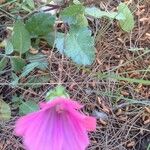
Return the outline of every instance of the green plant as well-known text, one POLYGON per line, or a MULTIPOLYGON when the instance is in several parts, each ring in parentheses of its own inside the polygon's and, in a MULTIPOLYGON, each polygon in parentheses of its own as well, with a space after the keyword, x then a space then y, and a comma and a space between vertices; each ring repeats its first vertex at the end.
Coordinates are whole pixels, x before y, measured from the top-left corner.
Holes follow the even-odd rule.
POLYGON ((114 12, 110 12, 102 11, 98 8, 94 7, 87 7, 78 1, 74 1, 69 3, 69 5, 62 9, 60 4, 61 3, 56 3, 56 5, 51 5, 50 10, 56 9, 60 9, 59 16, 60 24, 64 24, 65 28, 60 31, 56 29, 58 18, 54 15, 49 14, 42 11, 34 11, 35 5, 33 1, 24 0, 22 4, 14 1, 18 7, 28 12, 27 8, 30 10, 28 15, 24 17, 17 16, 13 18, 18 18, 11 29, 12 31, 11 37, 7 38, 3 44, 5 47, 5 54, 0 54, 2 58, 0 61, 1 71, 4 69, 9 61, 10 59, 11 66, 13 73, 12 77, 16 79, 12 81, 13 85, 16 85, 22 77, 25 77, 36 68, 43 70, 46 70, 48 66, 48 62, 44 61, 40 61, 39 57, 47 57, 40 53, 36 54, 32 54, 32 57, 36 57, 36 60, 32 61, 28 60, 29 54, 31 57, 30 49, 34 48, 38 49, 41 40, 45 40, 49 45, 51 47, 55 47, 57 51, 63 54, 72 59, 72 61, 79 65, 90 65, 94 62, 95 58, 95 46, 94 37, 92 32, 89 27, 88 21, 88 17, 99 18, 105 17, 111 20, 117 19, 120 25, 120 26, 124 31, 129 32, 133 29, 134 25, 134 21, 133 16, 127 5, 121 2, 118 7, 118 11, 114 12))

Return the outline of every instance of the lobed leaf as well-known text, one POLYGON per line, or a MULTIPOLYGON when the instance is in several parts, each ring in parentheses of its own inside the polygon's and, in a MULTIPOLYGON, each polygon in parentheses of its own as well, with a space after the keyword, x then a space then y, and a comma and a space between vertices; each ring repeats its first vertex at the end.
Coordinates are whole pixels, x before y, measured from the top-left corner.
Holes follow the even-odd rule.
POLYGON ((129 32, 134 28, 134 24, 135 24, 133 15, 129 8, 128 7, 125 3, 120 3, 118 7, 118 12, 124 15, 125 17, 125 19, 124 20, 120 20, 119 22, 121 27, 124 31, 129 32))
POLYGON ((94 41, 93 37, 91 35, 91 31, 87 28, 79 28, 72 27, 69 32, 66 36, 62 33, 58 33, 56 37, 55 44, 56 42, 56 47, 61 53, 65 53, 65 55, 69 57, 76 63, 80 65, 91 65, 93 62, 95 58, 95 54, 94 41))
POLYGON ((25 77, 38 66, 39 66, 39 62, 32 62, 34 63, 30 63, 25 66, 20 77, 25 77))
POLYGON ((84 27, 82 26, 88 26, 88 22, 85 16, 84 15, 84 9, 85 9, 83 5, 79 4, 75 5, 72 5, 66 8, 62 11, 60 15, 62 19, 64 22, 70 24, 68 25, 73 25, 71 24, 76 25, 84 27))
POLYGON ((14 49, 14 51, 16 51, 20 53, 20 55, 26 53, 29 49, 31 45, 30 35, 28 31, 26 29, 24 23, 20 20, 15 23, 13 31, 15 33, 13 33, 11 41, 14 49))
POLYGON ((33 10, 35 7, 34 0, 26 0, 26 2, 33 10))
POLYGON ((124 20, 125 18, 123 14, 121 13, 115 12, 111 12, 101 11, 99 8, 95 7, 88 7, 86 8, 85 9, 85 14, 91 16, 95 18, 99 18, 106 17, 110 19, 124 20))
POLYGON ((0 71, 3 71, 7 65, 8 61, 8 58, 4 57, 0 60, 0 71))
POLYGON ((5 50, 5 54, 8 55, 12 53, 14 49, 13 46, 12 42, 9 40, 6 41, 5 50))
POLYGON ((48 34, 49 32, 53 31, 53 26, 55 22, 55 17, 50 14, 46 13, 42 13, 44 12, 35 14, 29 18, 26 22, 26 27, 29 32, 30 32, 31 36, 35 37, 40 36, 44 36, 48 34))
POLYGON ((32 112, 39 110, 39 108, 38 104, 35 103, 37 102, 31 101, 23 102, 22 100, 22 103, 19 107, 19 112, 21 115, 25 115, 32 112))
POLYGON ((11 60, 12 69, 16 72, 21 72, 23 69, 26 63, 25 60, 19 57, 11 57, 10 61, 11 60))

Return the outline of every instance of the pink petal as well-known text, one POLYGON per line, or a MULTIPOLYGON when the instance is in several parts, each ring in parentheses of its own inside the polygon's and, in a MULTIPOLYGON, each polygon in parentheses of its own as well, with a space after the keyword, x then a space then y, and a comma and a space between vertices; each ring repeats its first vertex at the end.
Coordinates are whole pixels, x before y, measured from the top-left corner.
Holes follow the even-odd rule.
POLYGON ((58 104, 63 104, 66 108, 69 107, 76 109, 81 109, 83 106, 79 104, 79 103, 75 101, 70 99, 64 98, 60 97, 62 98, 57 98, 48 102, 43 102, 38 105, 40 105, 40 109, 41 108, 47 109, 55 106, 58 104))
POLYGON ((70 108, 68 108, 68 110, 71 114, 72 116, 78 120, 80 120, 83 124, 83 125, 87 130, 88 131, 95 131, 96 127, 96 119, 93 117, 85 116, 84 114, 80 113, 77 111, 70 108))
POLYGON ((62 129, 63 133, 63 140, 64 138, 65 142, 63 142, 63 149, 61 150, 85 150, 85 149, 88 145, 89 143, 88 136, 86 132, 86 129, 83 127, 81 122, 75 119, 71 116, 69 115, 67 115, 65 116, 62 117, 63 128, 62 126, 63 130, 62 129))
POLYGON ((88 131, 95 131, 96 129, 96 119, 93 117, 85 117, 83 121, 83 123, 85 127, 87 130, 88 131))
POLYGON ((28 123, 29 125, 31 121, 32 122, 34 119, 35 121, 37 117, 38 119, 38 113, 40 116, 40 112, 34 112, 36 113, 29 114, 20 118, 21 119, 18 119, 16 123, 14 133, 15 131, 15 135, 19 136, 23 136, 24 134, 24 133, 28 127, 28 123))
POLYGON ((40 104, 41 108, 41 110, 37 112, 34 112, 25 116, 21 118, 16 122, 16 126, 15 131, 16 135, 21 136, 23 137, 25 146, 26 146, 26 150, 71 150, 84 150, 88 146, 89 142, 87 131, 91 131, 95 130, 96 126, 96 122, 95 118, 86 116, 78 111, 78 109, 82 108, 82 106, 76 102, 68 99, 62 98, 58 98, 48 103, 44 103, 40 104))
POLYGON ((60 117, 53 111, 48 111, 50 112, 44 111, 37 114, 31 114, 23 118, 17 122, 16 127, 22 128, 22 130, 18 130, 16 130, 16 134, 17 134, 22 136, 24 137, 24 143, 27 148, 27 150, 62 150, 62 141, 63 143, 62 134, 60 117), (32 120, 30 120, 34 118, 34 117, 37 119, 32 120), (19 131, 19 134, 18 133, 18 131, 19 131))

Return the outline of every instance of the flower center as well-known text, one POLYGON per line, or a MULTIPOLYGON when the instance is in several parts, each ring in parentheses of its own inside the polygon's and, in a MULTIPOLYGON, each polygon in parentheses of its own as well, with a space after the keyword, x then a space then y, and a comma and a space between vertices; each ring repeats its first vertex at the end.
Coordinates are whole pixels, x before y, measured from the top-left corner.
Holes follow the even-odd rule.
POLYGON ((64 107, 60 104, 56 105, 56 109, 55 107, 57 113, 59 113, 59 114, 64 112, 64 107))

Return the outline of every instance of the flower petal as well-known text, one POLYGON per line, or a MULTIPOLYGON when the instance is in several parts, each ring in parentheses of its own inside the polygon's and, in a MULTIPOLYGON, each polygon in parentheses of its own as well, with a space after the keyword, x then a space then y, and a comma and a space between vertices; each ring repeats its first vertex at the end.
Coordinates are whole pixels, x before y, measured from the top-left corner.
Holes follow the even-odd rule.
POLYGON ((55 116, 58 114, 54 112, 56 111, 44 111, 37 114, 34 114, 34 113, 20 119, 17 123, 17 124, 16 128, 20 128, 18 129, 20 130, 16 129, 16 131, 18 136, 19 135, 20 135, 24 137, 24 143, 27 149, 28 150, 62 150, 62 139, 61 124, 59 116, 55 116), (34 119, 34 120, 31 119, 35 118, 34 119), (27 124, 24 124, 25 123, 27 124))
POLYGON ((16 121, 15 127, 14 134, 18 136, 24 136, 25 133, 27 128, 28 128, 29 124, 33 122, 33 120, 37 120, 35 119, 39 117, 37 116, 41 113, 39 112, 36 112, 29 114, 20 118, 16 121))
POLYGON ((88 117, 78 111, 80 108, 84 107, 75 101, 68 99, 60 97, 52 101, 44 103, 40 103, 41 110, 29 114, 25 116, 20 118, 16 123, 15 133, 19 136, 22 136, 27 150, 71 150, 84 150, 88 146, 89 142, 87 131, 91 131, 95 130, 96 126, 96 119, 92 117, 88 117))
POLYGON ((70 107, 76 109, 80 109, 84 106, 81 105, 77 102, 73 100, 65 98, 60 97, 58 98, 57 98, 48 102, 43 102, 39 104, 41 109, 46 109, 51 108, 57 105, 57 104, 61 104, 65 106, 63 107, 67 107, 65 108, 70 107))
POLYGON ((61 117, 62 119, 63 127, 62 125, 62 130, 64 139, 63 146, 62 150, 70 150, 71 147, 71 150, 86 150, 84 149, 88 146, 89 142, 88 137, 86 130, 82 125, 82 123, 78 120, 77 120, 71 116, 69 115, 65 115, 61 117))
POLYGON ((96 119, 93 117, 91 117, 87 116, 89 117, 85 116, 84 120, 83 118, 83 123, 85 127, 87 130, 88 131, 95 131, 96 127, 96 119))

